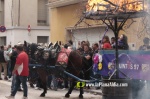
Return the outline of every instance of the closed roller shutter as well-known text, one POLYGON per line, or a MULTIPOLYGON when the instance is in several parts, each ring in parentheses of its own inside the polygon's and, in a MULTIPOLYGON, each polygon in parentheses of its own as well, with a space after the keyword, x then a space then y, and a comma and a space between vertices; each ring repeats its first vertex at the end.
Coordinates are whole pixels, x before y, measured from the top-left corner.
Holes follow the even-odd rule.
POLYGON ((49 0, 38 0, 38 25, 47 25, 47 9, 48 7, 46 5, 48 1, 49 0))
POLYGON ((37 39, 37 43, 42 43, 45 44, 43 43, 48 43, 48 41, 49 37, 47 36, 38 36, 37 39))
POLYGON ((6 37, 0 37, 0 46, 1 46, 4 45, 2 46, 6 45, 6 37))
POLYGON ((2 3, 1 2, 3 1, 0 0, 0 13, 2 10, 2 3))

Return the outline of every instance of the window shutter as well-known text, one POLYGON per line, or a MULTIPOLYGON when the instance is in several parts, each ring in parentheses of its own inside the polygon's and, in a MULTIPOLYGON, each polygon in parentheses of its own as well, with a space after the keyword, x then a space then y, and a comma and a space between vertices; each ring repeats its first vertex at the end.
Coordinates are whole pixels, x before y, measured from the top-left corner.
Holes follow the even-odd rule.
POLYGON ((2 7, 4 7, 3 3, 4 5, 4 1, 0 0, 0 25, 4 25, 4 10, 3 12, 4 8, 2 7))
POLYGON ((50 37, 46 36, 38 36, 37 39, 37 43, 48 43, 48 38, 50 37))
POLYGON ((47 8, 46 3, 47 5, 47 0, 38 0, 38 25, 46 25, 47 21, 47 8))
POLYGON ((0 13, 2 10, 2 3, 1 2, 3 1, 0 0, 0 13))

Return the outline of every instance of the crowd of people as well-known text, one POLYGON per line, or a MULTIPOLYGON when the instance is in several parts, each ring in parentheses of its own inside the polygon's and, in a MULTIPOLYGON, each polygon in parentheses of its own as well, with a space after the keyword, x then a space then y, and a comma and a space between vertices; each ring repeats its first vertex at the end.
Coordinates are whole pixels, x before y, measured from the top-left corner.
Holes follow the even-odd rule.
POLYGON ((12 57, 12 52, 14 55, 13 50, 14 52, 14 47, 12 50, 11 45, 8 45, 8 47, 6 46, 1 46, 0 51, 0 80, 2 80, 1 73, 3 68, 4 74, 4 80, 10 80, 10 79, 12 75, 12 70, 14 66, 15 61, 14 60, 13 55, 12 57))
MULTIPOLYGON (((108 36, 104 36, 104 37, 101 43, 101 40, 100 43, 100 49, 111 50, 111 49, 115 49, 116 47, 116 38, 114 37, 111 38, 111 41, 110 41, 108 36)), ((118 38, 117 42, 118 40, 117 44, 118 42, 118 47, 117 45, 118 49, 123 50, 128 50, 129 48, 127 38, 127 36, 123 34, 119 37, 118 38)))
POLYGON ((5 97, 9 99, 14 99, 15 95, 17 92, 18 91, 22 91, 22 90, 20 85, 22 84, 24 95, 23 93, 23 98, 21 99, 27 99, 28 88, 27 85, 27 78, 29 74, 29 67, 28 69, 29 61, 28 63, 29 59, 28 56, 24 50, 22 45, 16 45, 13 47, 10 46, 12 45, 8 45, 8 47, 4 46, 1 46, 0 53, 0 80, 7 80, 12 81, 11 90, 11 94, 8 96, 5 97), (4 71, 4 78, 2 78, 2 76, 1 72, 4 71))
MULTIPOLYGON (((12 80, 11 93, 11 95, 7 97, 8 99, 14 97, 18 89, 20 92, 22 89, 20 85, 21 82, 22 84, 22 85, 24 93, 24 98, 22 99, 27 99, 27 85, 26 85, 28 74, 29 76, 28 67, 28 56, 23 50, 23 49, 22 45, 16 45, 13 47, 10 46, 12 45, 8 45, 8 47, 6 46, 1 46, 0 51, 0 80, 8 80, 8 81, 12 80), (2 72, 4 72, 4 78, 2 78, 2 72)), ((111 41, 108 36, 104 36, 102 40, 99 41, 99 43, 93 43, 91 48, 90 46, 90 43, 87 41, 83 41, 77 45, 80 46, 77 48, 73 46, 73 43, 70 39, 64 46, 64 48, 68 49, 77 50, 82 56, 86 64, 86 67, 84 71, 86 71, 88 76, 87 76, 83 79, 89 80, 92 72, 92 70, 91 68, 93 64, 94 56, 95 55, 101 50, 111 50, 116 48, 116 40, 118 44, 118 48, 122 50, 128 50, 129 48, 127 41, 127 37, 123 34, 118 38, 118 40, 114 37, 111 38, 111 41)), ((51 88, 51 82, 53 81, 54 85, 55 88, 53 89, 57 90, 57 88, 68 88, 68 82, 69 81, 60 79, 61 78, 56 79, 55 76, 51 76, 47 79, 50 79, 47 86, 50 88, 51 88), (61 84, 65 83, 64 84, 64 85, 61 84), (52 80, 53 79, 54 79, 56 80, 52 80)), ((148 38, 144 38, 143 43, 144 41, 144 45, 143 45, 138 49, 141 50, 145 50, 150 49, 149 44, 150 39, 148 38)), ((37 82, 37 87, 41 87, 38 84, 37 82)))

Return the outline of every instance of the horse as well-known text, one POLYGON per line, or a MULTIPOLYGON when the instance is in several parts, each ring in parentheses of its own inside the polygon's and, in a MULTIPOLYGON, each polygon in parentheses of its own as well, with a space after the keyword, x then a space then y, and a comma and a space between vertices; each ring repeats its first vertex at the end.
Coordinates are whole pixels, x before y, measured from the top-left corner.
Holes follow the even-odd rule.
MULTIPOLYGON (((49 59, 49 55, 50 51, 48 51, 52 49, 52 44, 53 46, 53 47, 55 50, 57 46, 56 45, 57 43, 53 45, 51 42, 46 50, 45 48, 39 46, 39 45, 32 43, 33 44, 27 43, 25 40, 24 44, 24 48, 26 52, 29 56, 29 62, 30 64, 34 64, 34 66, 30 66, 29 69, 30 72, 29 79, 30 86, 33 87, 33 85, 37 80, 41 82, 42 87, 44 91, 43 92, 40 96, 43 97, 45 96, 45 93, 47 93, 47 78, 48 76, 54 74, 54 72, 57 77, 56 71, 57 73, 56 69, 52 68, 48 68, 47 66, 51 64, 51 66, 53 65, 54 67, 55 63, 55 59, 54 58, 50 60, 49 59)), ((58 48, 57 49, 58 51, 58 48)))
MULTIPOLYGON (((34 54, 36 52, 38 45, 34 43, 31 44, 25 41, 24 42, 23 47, 25 52, 28 54, 29 58, 29 63, 32 64, 36 64, 37 63, 35 59, 34 54)), ((35 69, 31 66, 29 66, 29 74, 28 79, 30 86, 31 87, 35 87, 32 85, 36 82, 37 78, 37 73, 35 69)))
MULTIPOLYGON (((52 49, 48 50, 41 50, 43 51, 37 50, 37 51, 35 55, 35 60, 36 58, 42 60, 42 61, 37 62, 39 63, 43 65, 43 66, 37 68, 37 72, 42 83, 44 91, 43 90, 43 94, 42 92, 40 96, 43 97, 44 97, 47 92, 47 79, 48 75, 54 74, 55 75, 60 75, 58 74, 56 74, 59 70, 59 73, 61 73, 61 74, 65 71, 67 71, 75 76, 80 78, 83 79, 87 72, 85 72, 86 70, 85 71, 86 66, 84 60, 83 62, 83 57, 80 55, 78 51, 71 51, 69 55, 67 56, 68 58, 68 63, 64 65, 61 63, 59 63, 57 62, 58 56, 61 50, 61 48, 58 44, 57 42, 53 47, 52 49), (55 68, 48 68, 48 66, 55 66, 55 68)), ((69 98, 77 82, 77 80, 72 78, 70 81, 71 81, 71 85, 68 91, 65 95, 66 98, 69 98)), ((84 88, 80 87, 80 91, 79 98, 83 98, 83 89, 84 88)))

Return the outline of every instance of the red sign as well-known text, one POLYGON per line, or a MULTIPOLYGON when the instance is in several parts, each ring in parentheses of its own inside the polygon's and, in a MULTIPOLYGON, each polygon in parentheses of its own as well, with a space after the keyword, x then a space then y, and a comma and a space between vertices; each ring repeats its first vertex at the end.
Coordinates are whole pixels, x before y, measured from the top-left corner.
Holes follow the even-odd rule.
POLYGON ((31 30, 31 26, 29 24, 28 26, 28 32, 32 31, 31 30))
POLYGON ((0 32, 5 32, 6 31, 6 27, 4 26, 0 26, 0 32))

